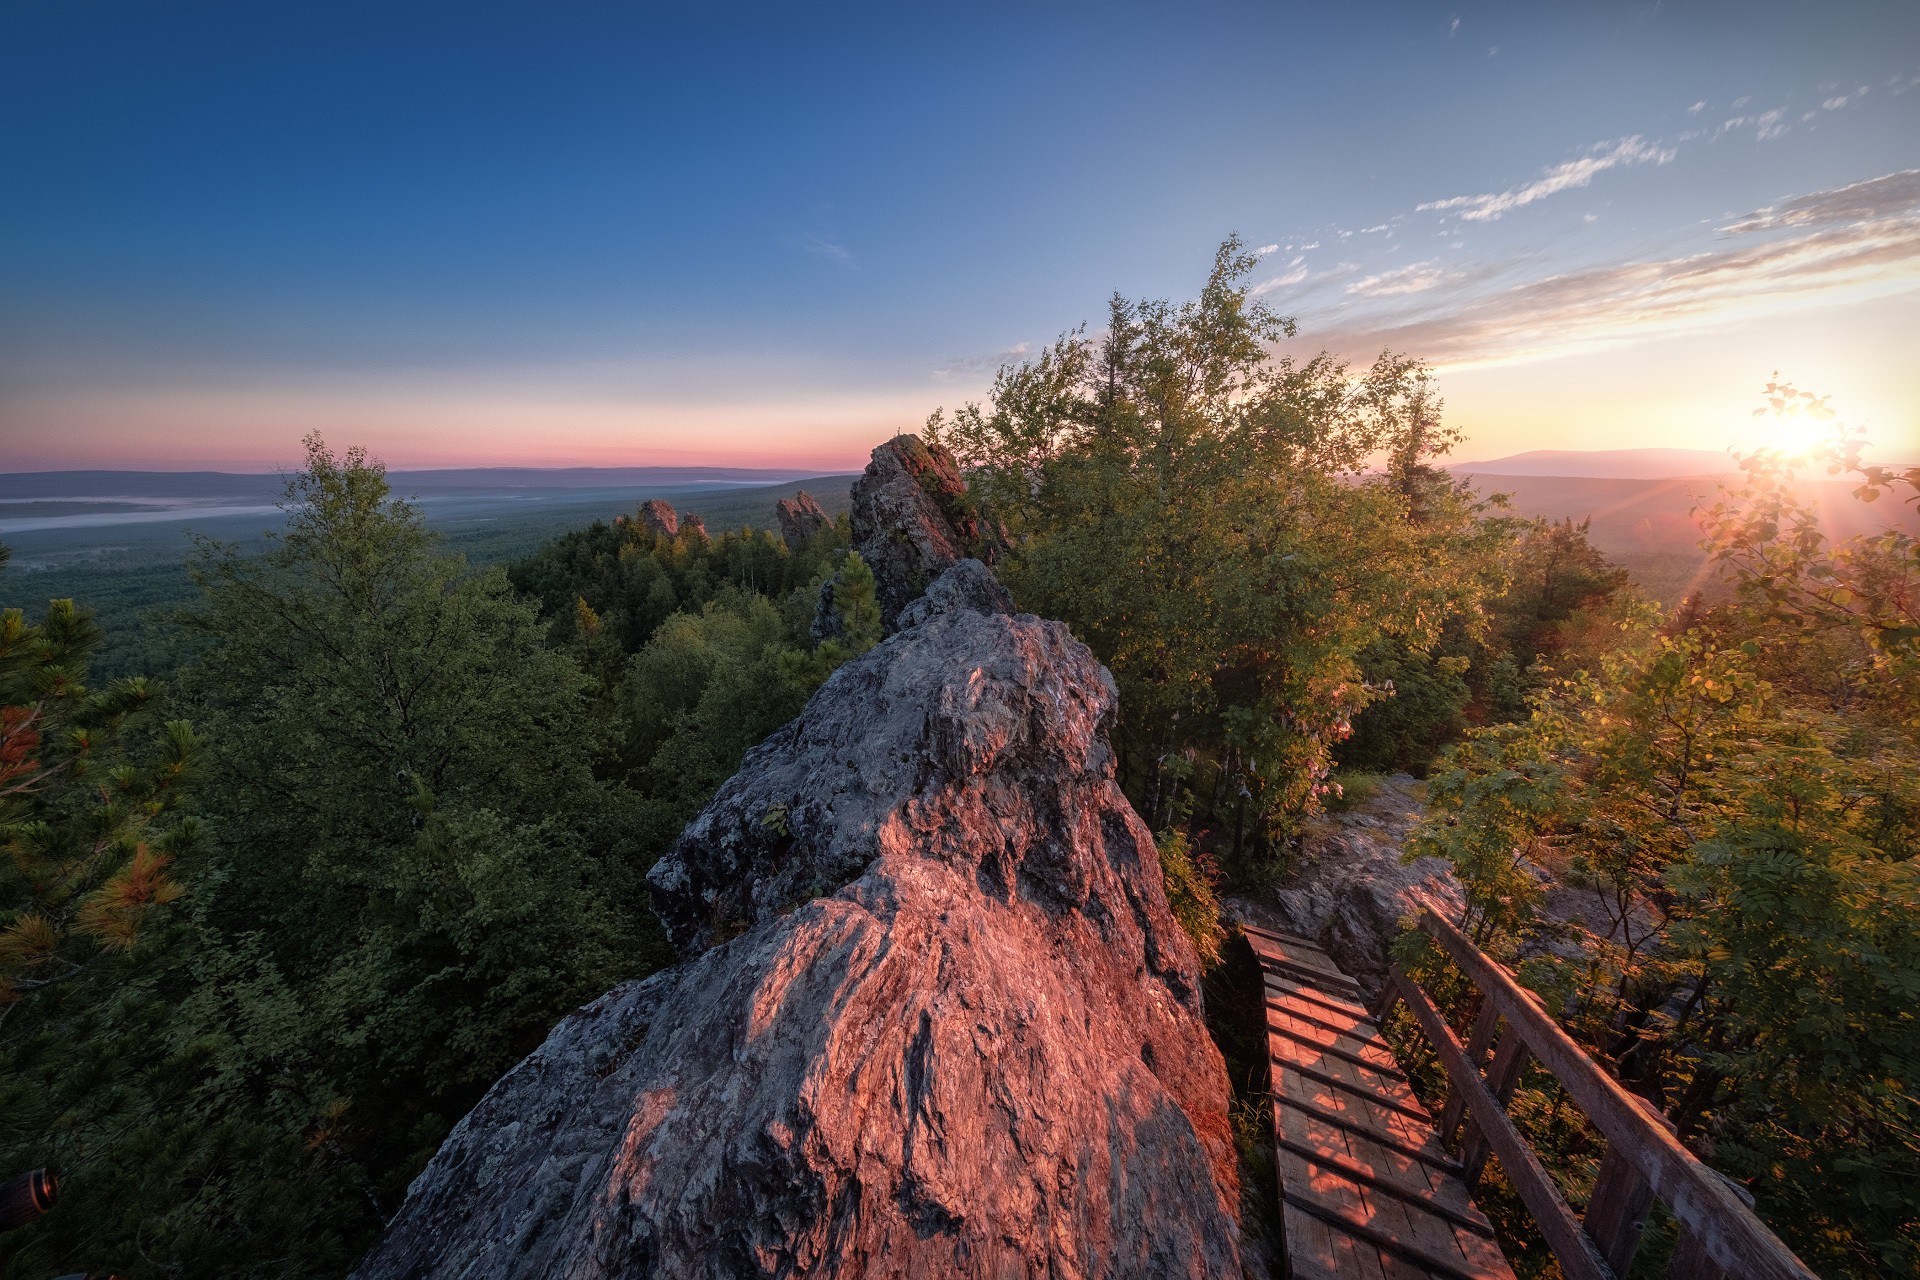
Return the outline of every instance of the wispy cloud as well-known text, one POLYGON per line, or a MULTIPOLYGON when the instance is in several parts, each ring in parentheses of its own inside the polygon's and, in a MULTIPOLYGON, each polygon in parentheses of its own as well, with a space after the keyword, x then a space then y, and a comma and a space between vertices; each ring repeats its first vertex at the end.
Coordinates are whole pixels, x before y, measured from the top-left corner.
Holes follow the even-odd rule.
MULTIPOLYGON (((1751 115, 1743 115, 1727 118, 1713 133, 1714 137, 1749 127, 1754 129, 1758 141, 1769 141, 1784 135, 1791 128, 1786 122, 1786 111, 1782 108, 1776 108, 1751 115)), ((1749 99, 1740 99, 1734 104, 1736 108, 1749 99)))
POLYGON ((1276 290, 1299 284, 1307 278, 1308 274, 1304 256, 1295 256, 1287 264, 1286 270, 1280 275, 1255 285, 1251 291, 1253 296, 1261 296, 1276 290))
POLYGON ((1503 192, 1458 196, 1417 205, 1421 212, 1454 212, 1467 221, 1494 221, 1509 212, 1565 190, 1587 187, 1596 175, 1616 167, 1651 163, 1663 165, 1673 160, 1677 152, 1635 135, 1609 143, 1596 144, 1585 156, 1553 166, 1535 181, 1503 192))
POLYGON ((1631 343, 1844 301, 1920 291, 1920 171, 1909 171, 1802 197, 1745 216, 1724 229, 1742 234, 1711 249, 1685 256, 1611 264, 1546 276, 1491 292, 1480 291, 1475 280, 1438 281, 1394 312, 1319 330, 1314 339, 1351 354, 1388 347, 1415 352, 1440 364, 1459 366, 1522 362, 1631 343), (1771 238, 1744 234, 1758 231, 1784 232, 1771 238))
POLYGON ((1423 292, 1461 278, 1460 273, 1449 271, 1438 266, 1436 262, 1428 261, 1376 274, 1346 285, 1346 293, 1366 297, 1389 297, 1423 292))
POLYGON ((1688 109, 1689 114, 1697 115, 1709 104, 1704 100, 1699 100, 1692 104, 1688 109))
POLYGON ((1255 256, 1264 257, 1278 251, 1279 245, 1276 243, 1264 245, 1254 250, 1255 256))
POLYGON ((845 246, 818 234, 812 233, 801 233, 791 238, 792 243, 807 252, 830 260, 841 266, 851 268, 858 265, 854 254, 845 246))
POLYGON ((937 382, 946 383, 992 371, 1021 359, 1032 352, 1028 342, 1020 342, 995 352, 955 357, 932 371, 932 377, 937 382))
POLYGON ((1920 213, 1920 168, 1895 173, 1801 196, 1748 214, 1722 228, 1726 232, 1738 234, 1848 222, 1867 222, 1920 213))

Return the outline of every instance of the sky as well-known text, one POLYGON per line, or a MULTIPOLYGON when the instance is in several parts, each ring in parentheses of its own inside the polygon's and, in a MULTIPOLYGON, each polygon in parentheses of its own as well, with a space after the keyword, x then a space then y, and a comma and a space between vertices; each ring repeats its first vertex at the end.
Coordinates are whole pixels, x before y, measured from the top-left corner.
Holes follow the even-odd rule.
POLYGON ((1541 448, 1748 448, 1768 442, 1751 412, 1773 372, 1824 395, 1888 457, 1920 453, 1920 3, 1648 2, 806 5, 186 3, 0 0, 0 472, 92 467, 263 470, 294 463, 310 429, 401 466, 724 464, 849 470, 882 438, 985 392, 995 368, 1104 313, 1107 296, 1188 298, 1228 233, 1263 251, 1256 290, 1301 325, 1297 346, 1366 362, 1386 347, 1428 360, 1471 459, 1541 448))

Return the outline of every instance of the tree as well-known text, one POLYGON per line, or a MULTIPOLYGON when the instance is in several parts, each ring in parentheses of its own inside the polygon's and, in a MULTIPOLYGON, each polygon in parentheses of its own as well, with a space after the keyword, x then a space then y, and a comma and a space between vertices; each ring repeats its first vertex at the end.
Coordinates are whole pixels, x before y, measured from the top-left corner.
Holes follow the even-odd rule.
POLYGON ((209 543, 194 566, 205 600, 188 619, 206 645, 181 680, 213 734, 215 778, 203 801, 219 838, 194 916, 206 939, 202 977, 182 1015, 227 1045, 215 1084, 231 1107, 255 1106, 287 1117, 308 1141, 363 1177, 371 1198, 358 1211, 371 1228, 452 1124, 504 1068, 539 1042, 559 1015, 661 956, 628 826, 631 802, 590 775, 596 744, 583 709, 587 679, 568 656, 545 647, 543 626, 498 570, 475 573, 437 549, 416 508, 390 497, 383 469, 357 449, 338 457, 310 436, 305 469, 288 484, 286 534, 256 560, 209 543))
MULTIPOLYGON (((1569 1027, 1636 1090, 1661 1103, 1682 1136, 1752 1182, 1769 1221, 1826 1274, 1909 1273, 1920 1261, 1920 1231, 1910 1187, 1920 1174, 1920 1109, 1912 1085, 1920 1071, 1920 1025, 1911 1012, 1920 989, 1920 784, 1920 746, 1909 628, 1914 541, 1894 530, 1829 547, 1793 482, 1806 460, 1770 450, 1743 460, 1747 480, 1707 511, 1708 551, 1736 589, 1732 607, 1660 619, 1642 610, 1613 652, 1540 688, 1527 721, 1474 733, 1430 779, 1431 815, 1408 849, 1451 859, 1468 893, 1468 924, 1481 944, 1506 955, 1537 954, 1522 972, 1563 998, 1569 1027), (1591 889, 1599 919, 1571 934, 1577 961, 1541 959, 1544 924, 1535 912, 1544 875, 1591 889)), ((1840 432, 1814 454, 1862 476, 1861 496, 1913 481, 1859 465, 1856 437, 1840 432)), ((1774 408, 1821 404, 1776 383, 1767 389, 1774 408)))
POLYGON ((149 731, 162 698, 144 679, 128 679, 96 692, 87 686, 87 660, 102 638, 90 615, 67 600, 55 600, 40 623, 29 624, 20 608, 0 612, 0 841, 10 857, 0 868, 0 1025, 26 998, 84 975, 96 962, 132 949, 149 914, 178 898, 183 890, 168 868, 199 836, 199 825, 179 813, 184 786, 201 743, 188 722, 176 720, 149 731))
POLYGON ((1122 713, 1118 742, 1124 779, 1137 806, 1158 829, 1192 818, 1226 831, 1230 857, 1265 855, 1325 791, 1333 746, 1349 732, 1353 716, 1387 691, 1365 682, 1357 657, 1379 638, 1396 637, 1424 653, 1453 617, 1473 624, 1497 573, 1469 497, 1427 464, 1452 444, 1424 368, 1389 353, 1360 375, 1325 354, 1303 363, 1271 352, 1295 328, 1255 298, 1248 280, 1257 259, 1232 238, 1221 247, 1198 298, 1187 303, 1111 301, 1106 333, 1096 343, 1078 330, 996 378, 992 402, 933 417, 928 431, 956 452, 984 506, 1007 527, 1013 548, 1001 574, 1025 608, 1067 620, 1119 679, 1122 713))

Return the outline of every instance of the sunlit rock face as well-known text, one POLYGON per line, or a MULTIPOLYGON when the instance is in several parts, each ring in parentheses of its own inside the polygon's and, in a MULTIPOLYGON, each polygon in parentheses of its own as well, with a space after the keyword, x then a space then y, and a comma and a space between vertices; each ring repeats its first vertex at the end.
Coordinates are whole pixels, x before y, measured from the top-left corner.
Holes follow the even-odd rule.
POLYGON ((359 1277, 1238 1277, 1237 1192, 1224 1067, 1201 1022, 1196 958, 1168 912, 1151 837, 1115 785, 1107 731, 1116 700, 1111 677, 1062 625, 1011 613, 986 568, 967 560, 896 612, 897 634, 836 672, 797 719, 754 750, 652 874, 657 906, 687 958, 664 973, 617 989, 565 1021, 464 1119, 423 1174, 359 1277))
POLYGON ((962 558, 972 556, 993 564, 1001 543, 995 532, 971 510, 965 483, 951 454, 942 446, 905 433, 875 448, 868 466, 850 489, 850 522, 854 546, 874 573, 883 626, 890 631, 896 626, 901 609, 924 592, 931 581, 962 558))
POLYGON ((678 535, 679 518, 672 505, 661 499, 651 499, 640 505, 637 515, 641 523, 655 535, 671 539, 678 535))
POLYGON ((781 499, 776 503, 775 514, 785 542, 790 550, 799 550, 817 533, 832 521, 815 498, 804 490, 799 490, 791 497, 781 499))

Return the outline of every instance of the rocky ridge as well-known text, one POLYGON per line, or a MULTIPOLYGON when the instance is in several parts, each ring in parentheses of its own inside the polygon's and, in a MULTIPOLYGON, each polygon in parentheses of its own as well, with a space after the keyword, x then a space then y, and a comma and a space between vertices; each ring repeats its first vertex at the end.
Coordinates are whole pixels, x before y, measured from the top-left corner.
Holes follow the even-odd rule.
POLYGON ((869 465, 850 488, 850 521, 854 547, 874 573, 883 626, 891 632, 905 606, 924 592, 931 581, 963 558, 975 557, 990 565, 998 560, 1003 539, 974 511, 956 461, 943 446, 902 434, 873 449, 869 465))
POLYGON ((661 499, 652 499, 640 504, 637 514, 639 521, 652 533, 670 539, 678 535, 679 518, 672 505, 661 499))
POLYGON ((792 497, 782 498, 775 505, 775 515, 784 540, 790 550, 799 550, 819 531, 831 523, 831 519, 815 498, 803 489, 796 492, 792 497))
POLYGON ((979 536, 939 474, 940 455, 905 436, 882 446, 854 494, 856 540, 869 545, 892 636, 830 677, 800 716, 753 750, 650 876, 657 908, 685 959, 666 971, 616 989, 567 1019, 454 1129, 357 1275, 365 1280, 426 1276, 1223 1277, 1239 1275, 1236 1174, 1224 1066, 1201 1021, 1198 962, 1168 910, 1151 836, 1117 788, 1107 733, 1116 706, 1113 680, 1063 625, 1016 613, 986 566, 960 555, 979 536))

